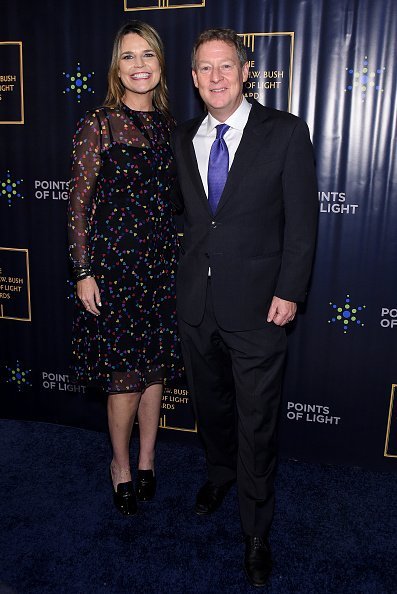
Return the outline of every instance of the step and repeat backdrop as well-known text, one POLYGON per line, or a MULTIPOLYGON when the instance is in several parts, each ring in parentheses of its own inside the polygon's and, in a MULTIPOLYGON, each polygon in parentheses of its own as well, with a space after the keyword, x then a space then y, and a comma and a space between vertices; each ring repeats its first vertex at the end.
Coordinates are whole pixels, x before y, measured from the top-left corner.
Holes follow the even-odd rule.
MULTIPOLYGON (((74 286, 67 257, 66 218, 71 141, 77 122, 87 109, 101 105, 106 92, 106 78, 115 32, 130 19, 143 19, 157 28, 165 43, 172 111, 179 122, 198 114, 203 108, 191 82, 190 53, 196 34, 209 27, 232 27, 242 36, 248 52, 251 70, 245 91, 247 97, 300 116, 308 122, 315 148, 319 185, 320 220, 317 252, 309 297, 294 326, 289 329, 289 349, 280 422, 281 454, 300 460, 359 465, 397 471, 397 198, 396 189, 397 3, 393 0, 230 0, 71 0, 67 2, 7 0, 1 8, 0 32, 0 416, 48 421, 102 430, 106 427, 104 397, 81 385, 73 384, 68 374, 74 286)), ((196 426, 185 384, 166 386, 163 398, 161 432, 195 441, 196 426)))

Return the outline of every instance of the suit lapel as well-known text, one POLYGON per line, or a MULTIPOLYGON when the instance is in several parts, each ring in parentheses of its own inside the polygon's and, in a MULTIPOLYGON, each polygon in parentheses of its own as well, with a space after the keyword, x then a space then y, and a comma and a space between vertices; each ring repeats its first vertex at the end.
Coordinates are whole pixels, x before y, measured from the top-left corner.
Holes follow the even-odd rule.
POLYGON ((182 139, 181 145, 183 150, 182 157, 185 161, 188 173, 191 178, 192 184, 201 200, 205 203, 207 209, 212 215, 209 205, 198 167, 197 160, 194 148, 193 141, 195 135, 203 120, 207 116, 204 113, 204 116, 197 119, 193 122, 191 127, 186 132, 182 139))
POLYGON ((251 109, 250 114, 228 175, 224 189, 217 208, 216 215, 220 211, 232 194, 236 192, 239 185, 244 179, 243 174, 254 160, 257 153, 265 140, 265 128, 262 124, 268 117, 265 108, 254 103, 251 109))
MULTIPOLYGON (((215 214, 217 214, 233 194, 237 191, 239 184, 243 181, 244 177, 243 172, 247 170, 265 141, 267 136, 266 128, 263 124, 268 118, 268 112, 266 107, 254 102, 238 148, 228 175, 226 183, 215 214)), ((206 114, 194 120, 181 139, 182 154, 181 157, 185 162, 187 171, 198 196, 202 200, 211 216, 213 216, 204 188, 198 166, 195 152, 193 144, 193 140, 196 133, 206 115, 206 114)))

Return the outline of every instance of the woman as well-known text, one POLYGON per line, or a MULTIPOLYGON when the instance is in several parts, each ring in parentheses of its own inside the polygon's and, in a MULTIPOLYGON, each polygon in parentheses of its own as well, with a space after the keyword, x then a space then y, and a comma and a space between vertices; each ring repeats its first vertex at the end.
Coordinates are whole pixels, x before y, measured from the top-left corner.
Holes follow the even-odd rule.
POLYGON ((116 507, 124 514, 131 515, 137 512, 136 497, 144 502, 154 496, 156 485, 154 470, 155 445, 162 399, 163 381, 179 375, 181 365, 177 338, 174 288, 176 267, 177 237, 172 218, 170 191, 175 175, 169 140, 174 118, 169 113, 163 47, 160 39, 153 27, 139 21, 132 21, 121 28, 116 37, 108 77, 108 91, 104 106, 89 113, 80 121, 74 142, 69 208, 69 240, 79 301, 74 321, 73 346, 74 370, 78 380, 101 386, 108 394, 108 421, 113 453, 110 469, 116 507), (135 497, 129 459, 129 444, 136 413, 140 431, 140 446, 135 497))

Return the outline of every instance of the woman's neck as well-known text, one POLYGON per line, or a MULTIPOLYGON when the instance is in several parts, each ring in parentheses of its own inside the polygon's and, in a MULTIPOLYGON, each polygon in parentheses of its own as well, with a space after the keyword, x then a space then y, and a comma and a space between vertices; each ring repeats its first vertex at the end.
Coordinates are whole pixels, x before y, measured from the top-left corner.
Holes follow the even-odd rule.
POLYGON ((134 93, 133 95, 126 93, 122 100, 124 104, 132 110, 137 111, 154 111, 154 108, 152 100, 152 95, 146 94, 141 95, 134 93))

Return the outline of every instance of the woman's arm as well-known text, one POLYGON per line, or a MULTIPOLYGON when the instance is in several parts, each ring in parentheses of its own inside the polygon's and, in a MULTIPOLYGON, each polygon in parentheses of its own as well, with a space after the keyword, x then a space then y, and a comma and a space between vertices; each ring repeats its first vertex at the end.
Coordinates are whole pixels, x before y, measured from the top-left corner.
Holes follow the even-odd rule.
POLYGON ((72 167, 71 178, 69 186, 68 221, 69 252, 73 265, 73 271, 74 277, 77 282, 77 293, 85 308, 96 315, 100 313, 97 307, 100 303, 99 289, 95 280, 92 275, 90 256, 89 234, 97 180, 101 165, 100 146, 100 122, 95 112, 91 112, 80 120, 76 133, 73 139, 72 167))

